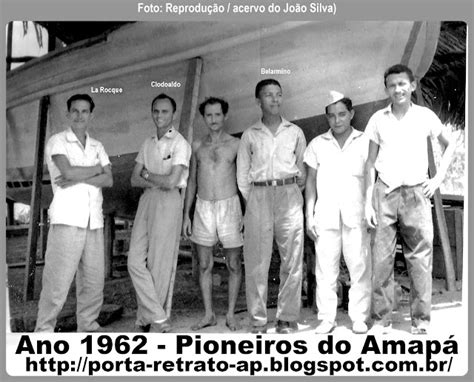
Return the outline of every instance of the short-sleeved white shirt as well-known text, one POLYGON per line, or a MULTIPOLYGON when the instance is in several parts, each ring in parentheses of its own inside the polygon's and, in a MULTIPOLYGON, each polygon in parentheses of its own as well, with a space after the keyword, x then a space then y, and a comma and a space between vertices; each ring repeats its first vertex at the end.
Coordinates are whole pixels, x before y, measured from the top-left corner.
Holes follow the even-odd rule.
POLYGON ((317 171, 316 181, 317 199, 314 211, 315 224, 316 230, 327 229, 339 229, 341 220, 343 224, 351 228, 362 227, 364 223, 364 206, 365 196, 364 167, 368 152, 368 140, 364 133, 353 128, 342 149, 333 135, 331 130, 314 138, 308 146, 304 154, 304 162, 309 166, 317 171))
POLYGON ((442 130, 442 123, 435 113, 428 108, 413 104, 402 119, 398 120, 392 113, 392 105, 376 112, 370 119, 365 131, 369 138, 379 145, 379 152, 375 163, 375 167, 381 180, 388 185, 391 190, 403 185, 412 186, 424 182, 427 178, 428 163, 427 146, 427 140, 430 136, 434 138, 438 137, 442 130))
POLYGON ((136 162, 143 164, 146 169, 153 173, 160 175, 166 175, 170 174, 173 166, 177 165, 181 165, 185 167, 178 182, 177 188, 186 188, 189 171, 189 163, 191 155, 191 147, 184 137, 178 131, 172 127, 168 131, 164 136, 160 139, 155 135, 146 139, 142 145, 136 158, 136 162))
POLYGON ((68 129, 51 137, 48 142, 45 149, 47 166, 49 171, 54 195, 49 210, 50 224, 62 224, 84 228, 97 229, 103 227, 103 221, 102 206, 103 198, 101 188, 89 184, 81 183, 65 188, 58 187, 54 182, 55 178, 61 175, 60 171, 55 164, 52 158, 55 155, 62 155, 66 156, 71 166, 94 166, 99 164, 103 167, 109 165, 110 161, 106 153, 102 144, 98 141, 92 138, 86 133, 86 144, 84 148, 70 127, 68 129))

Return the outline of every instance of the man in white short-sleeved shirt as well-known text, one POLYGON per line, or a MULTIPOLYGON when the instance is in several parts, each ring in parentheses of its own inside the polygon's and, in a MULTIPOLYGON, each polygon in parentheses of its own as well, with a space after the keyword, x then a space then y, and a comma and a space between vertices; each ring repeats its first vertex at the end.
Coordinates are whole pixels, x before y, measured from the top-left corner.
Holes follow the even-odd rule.
POLYGON ((378 111, 370 118, 366 130, 369 140, 369 152, 365 170, 367 183, 365 213, 368 224, 375 229, 372 248, 373 276, 372 314, 374 321, 373 332, 388 333, 391 327, 391 318, 394 295, 394 264, 396 245, 397 224, 403 240, 403 250, 411 283, 410 293, 411 329, 412 334, 426 334, 430 323, 432 283, 433 227, 430 199, 443 180, 452 158, 454 146, 442 131, 442 123, 430 109, 411 103, 411 96, 416 87, 416 82, 412 71, 404 65, 399 64, 391 67, 384 74, 385 87, 392 104, 378 111), (445 147, 441 162, 436 174, 432 179, 428 179, 427 141, 429 137, 437 138, 441 145, 445 147))
POLYGON ((141 197, 135 218, 132 232, 128 257, 128 268, 137 296, 137 315, 136 324, 142 332, 167 332, 172 328, 166 309, 172 296, 171 292, 177 260, 177 249, 180 237, 183 211, 180 189, 185 188, 188 176, 191 147, 185 139, 173 126, 173 122, 176 106, 174 99, 165 94, 159 94, 152 102, 151 111, 157 134, 145 140, 137 156, 131 179, 132 186, 143 188, 144 192, 141 197))
POLYGON ((340 93, 333 91, 330 95, 329 103, 326 107, 326 115, 330 128, 327 132, 318 136, 312 140, 305 151, 304 160, 308 167, 305 193, 306 203, 306 227, 309 237, 315 241, 318 319, 322 320, 316 329, 317 334, 326 334, 333 330, 336 325, 337 301, 337 280, 339 273, 341 252, 343 255, 349 272, 351 283, 349 294, 349 315, 353 323, 352 332, 361 334, 367 332, 367 323, 370 312, 371 282, 371 267, 369 247, 369 237, 364 217, 364 200, 365 196, 364 167, 368 150, 368 141, 362 132, 354 129, 350 124, 354 114, 351 100, 340 93))
POLYGON ((70 285, 76 273, 77 317, 77 332, 96 331, 101 328, 96 320, 100 312, 103 300, 104 274, 104 248, 102 202, 102 187, 111 187, 113 182, 110 162, 102 144, 89 136, 87 129, 93 116, 94 102, 88 94, 75 94, 67 101, 69 128, 51 137, 46 146, 46 160, 51 179, 54 196, 49 209, 50 226, 42 282, 42 289, 39 302, 38 314, 35 331, 42 332, 53 332, 55 327, 58 315, 66 300, 70 285))

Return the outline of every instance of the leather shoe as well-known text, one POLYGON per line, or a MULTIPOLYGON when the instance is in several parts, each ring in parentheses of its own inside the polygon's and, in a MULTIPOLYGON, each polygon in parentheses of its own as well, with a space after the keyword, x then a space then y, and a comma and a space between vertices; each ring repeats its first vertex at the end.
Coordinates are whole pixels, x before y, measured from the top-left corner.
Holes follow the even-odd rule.
POLYGON ((355 321, 353 324, 353 325, 352 329, 355 334, 363 334, 367 333, 368 329, 368 328, 365 322, 363 321, 355 321))
POLYGON ((155 322, 151 324, 150 329, 150 333, 165 333, 170 331, 171 329, 171 324, 169 320, 167 319, 164 321, 159 323, 155 322))
POLYGON ((143 333, 148 333, 150 330, 151 324, 146 324, 148 325, 138 325, 138 330, 143 333))
POLYGON ((390 334, 392 330, 392 326, 391 324, 385 325, 384 323, 380 322, 376 322, 372 327, 369 332, 371 334, 376 336, 390 334))
POLYGON ((296 322, 294 321, 289 321, 277 320, 276 332, 282 334, 286 334, 293 333, 298 330, 298 326, 296 322))
POLYGON ((335 327, 336 326, 334 322, 324 320, 316 327, 315 332, 317 334, 327 334, 333 331, 335 327))
POLYGON ((263 334, 267 333, 267 325, 262 325, 264 326, 252 326, 250 332, 250 333, 255 334, 263 334))
POLYGON ((418 335, 424 335, 428 334, 428 327, 425 325, 420 325, 418 326, 412 326, 411 329, 411 334, 418 335))

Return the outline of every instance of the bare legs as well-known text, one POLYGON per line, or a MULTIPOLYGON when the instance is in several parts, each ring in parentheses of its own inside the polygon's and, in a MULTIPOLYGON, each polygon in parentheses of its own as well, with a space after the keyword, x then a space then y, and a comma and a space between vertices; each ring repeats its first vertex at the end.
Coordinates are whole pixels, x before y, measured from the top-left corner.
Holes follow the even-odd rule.
POLYGON ((226 317, 226 324, 228 328, 232 331, 239 330, 241 327, 236 320, 234 316, 235 307, 239 292, 241 283, 241 276, 242 272, 241 263, 241 253, 242 247, 225 249, 224 250, 224 254, 226 258, 226 262, 227 268, 229 272, 228 291, 228 311, 226 317))
MULTIPOLYGON (((197 323, 190 328, 193 330, 198 330, 210 326, 216 325, 217 321, 213 310, 212 299, 212 271, 214 263, 213 256, 212 247, 196 245, 199 260, 200 286, 202 294, 205 312, 204 317, 197 323)), ((236 248, 227 248, 223 250, 225 255, 227 268, 229 272, 228 291, 228 311, 226 317, 226 324, 232 332, 241 328, 237 322, 234 316, 234 312, 237 299, 240 288, 241 280, 241 247, 236 248)))
POLYGON ((215 315, 213 311, 212 300, 212 271, 214 262, 213 259, 212 247, 196 245, 199 262, 199 281, 204 304, 205 314, 201 320, 191 327, 192 330, 198 330, 209 326, 213 326, 217 324, 215 315))

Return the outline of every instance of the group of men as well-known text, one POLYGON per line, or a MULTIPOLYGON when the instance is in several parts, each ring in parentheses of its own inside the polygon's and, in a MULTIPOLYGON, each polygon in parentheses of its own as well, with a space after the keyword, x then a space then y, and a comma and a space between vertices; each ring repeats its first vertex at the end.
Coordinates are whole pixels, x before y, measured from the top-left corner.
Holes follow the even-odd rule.
MULTIPOLYGON (((212 303, 213 246, 221 242, 229 274, 229 295, 226 325, 232 331, 242 328, 234 313, 241 283, 242 245, 245 274, 245 286, 250 333, 266 333, 268 325, 267 302, 268 275, 275 239, 280 256, 280 279, 275 332, 290 333, 297 331, 300 313, 305 232, 315 242, 318 320, 317 333, 330 333, 336 327, 337 285, 341 252, 350 273, 349 311, 353 333, 366 333, 371 323, 374 331, 386 332, 390 329, 394 291, 393 272, 397 227, 400 227, 411 285, 412 334, 426 334, 430 320, 433 225, 429 200, 445 176, 454 148, 441 129, 441 122, 432 111, 410 102, 417 84, 410 68, 395 64, 384 73, 385 88, 392 103, 371 117, 364 133, 350 126, 354 114, 351 99, 333 90, 325 111, 330 130, 311 141, 307 147, 303 130, 280 115, 283 97, 281 84, 274 79, 264 79, 256 85, 255 98, 263 116, 245 131, 240 140, 224 132, 229 106, 225 100, 210 97, 198 107, 209 133, 190 145, 172 125, 177 103, 168 95, 159 94, 150 106, 157 133, 145 141, 139 151, 131 179, 132 186, 143 188, 131 235, 128 268, 137 296, 137 327, 144 332, 166 332, 171 330, 169 310, 181 232, 195 243, 199 262, 200 284, 205 310, 203 318, 191 327, 195 330, 218 324, 212 303), (436 176, 428 180, 427 139, 435 136, 446 149, 436 176), (238 189, 243 197, 245 212, 243 217, 238 189), (186 193, 183 207, 181 194, 185 188, 186 193), (193 220, 190 211, 195 203, 193 220)), ((66 131, 52 136, 46 147, 47 162, 53 185, 54 197, 50 210, 50 227, 36 331, 53 331, 76 270, 78 331, 100 331, 97 321, 103 297, 103 240, 101 210, 101 188, 113 185, 110 163, 101 143, 88 136, 87 128, 95 105, 89 95, 78 94, 68 100, 68 115, 71 125, 66 131)))

